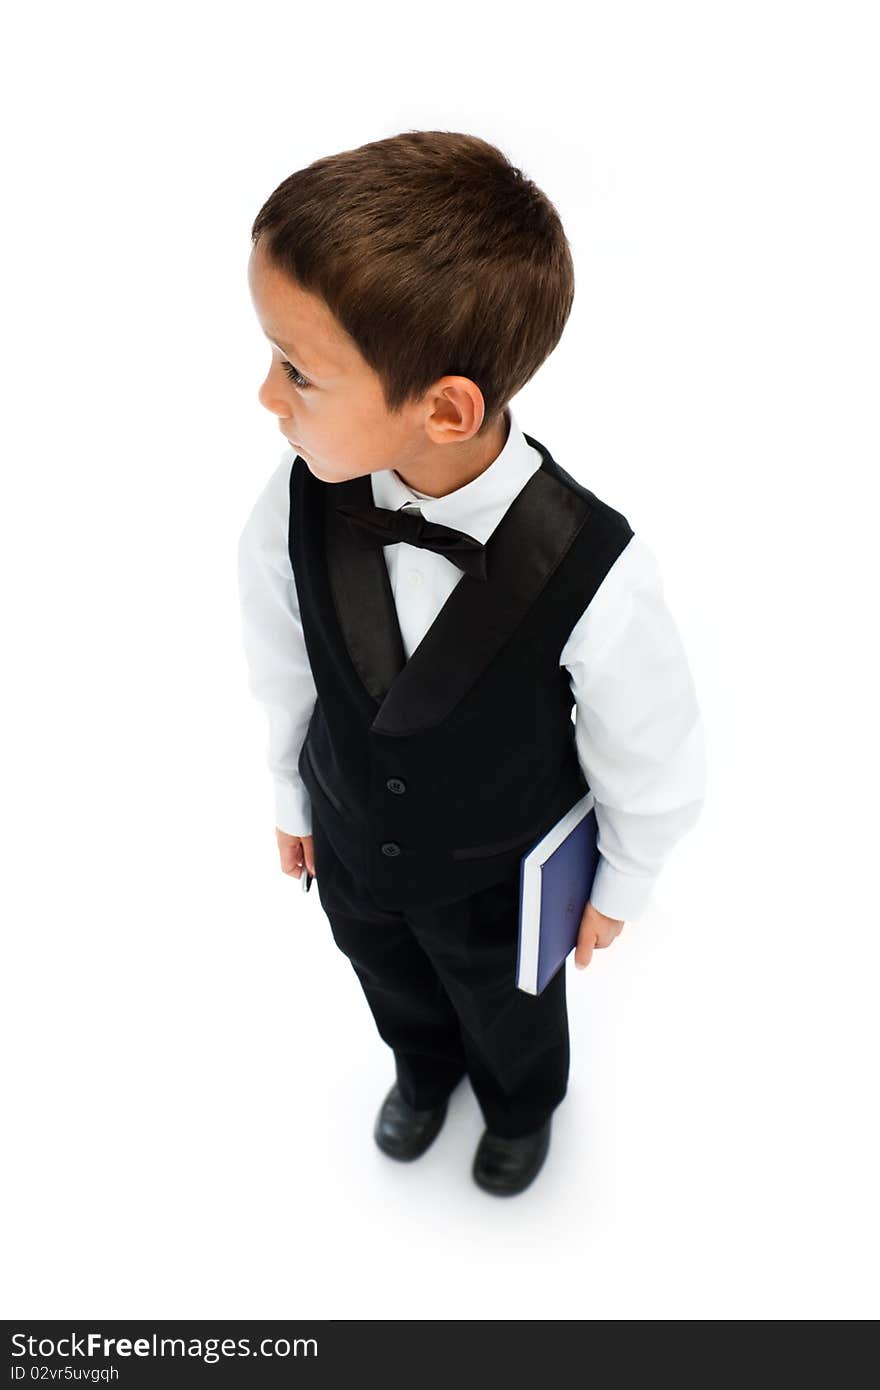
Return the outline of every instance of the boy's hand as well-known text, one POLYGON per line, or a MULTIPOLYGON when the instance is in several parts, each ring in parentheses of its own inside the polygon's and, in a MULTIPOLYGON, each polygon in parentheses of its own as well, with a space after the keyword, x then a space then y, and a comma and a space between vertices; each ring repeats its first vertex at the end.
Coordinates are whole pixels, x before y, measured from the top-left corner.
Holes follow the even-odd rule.
POLYGON ((299 837, 287 834, 276 827, 276 837, 278 845, 282 872, 300 880, 304 864, 312 877, 316 877, 315 870, 313 839, 311 835, 299 837))
POLYGON ((611 918, 598 911, 589 901, 582 916, 575 953, 575 966, 583 970, 590 962, 594 947, 607 947, 623 929, 624 921, 611 918))

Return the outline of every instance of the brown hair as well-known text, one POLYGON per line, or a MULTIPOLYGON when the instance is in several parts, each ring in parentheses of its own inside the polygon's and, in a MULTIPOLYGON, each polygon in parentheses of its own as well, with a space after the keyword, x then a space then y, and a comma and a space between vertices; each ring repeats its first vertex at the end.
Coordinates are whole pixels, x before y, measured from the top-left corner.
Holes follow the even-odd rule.
POLYGON ((276 267, 324 301, 382 382, 386 406, 392 413, 423 394, 441 375, 463 375, 478 385, 485 402, 484 434, 515 394, 529 381, 559 341, 574 299, 574 272, 570 249, 558 213, 544 193, 495 146, 475 136, 451 131, 411 130, 316 160, 287 177, 268 198, 252 224, 252 242, 264 237, 263 246, 276 267))

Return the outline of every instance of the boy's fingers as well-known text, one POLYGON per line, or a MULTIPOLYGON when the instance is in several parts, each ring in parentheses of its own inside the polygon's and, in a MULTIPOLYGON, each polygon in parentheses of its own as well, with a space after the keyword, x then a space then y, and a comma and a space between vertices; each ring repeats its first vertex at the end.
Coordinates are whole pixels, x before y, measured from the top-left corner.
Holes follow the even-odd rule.
POLYGON ((309 835, 302 838, 302 848, 306 867, 313 878, 316 877, 315 871, 314 842, 313 836, 309 835))
POLYGON ((575 966, 583 970, 591 962, 593 950, 606 948, 622 931, 624 924, 623 920, 613 919, 600 913, 588 903, 582 917, 575 953, 575 966))
POLYGON ((283 872, 297 878, 301 877, 302 867, 302 852, 298 841, 293 844, 279 844, 280 865, 283 872))
POLYGON ((305 866, 313 878, 315 877, 313 836, 291 836, 276 827, 276 837, 279 849, 281 868, 284 873, 300 879, 305 866))
POLYGON ((590 962, 595 942, 594 936, 582 928, 577 943, 575 953, 575 964, 577 968, 582 969, 586 968, 590 962))

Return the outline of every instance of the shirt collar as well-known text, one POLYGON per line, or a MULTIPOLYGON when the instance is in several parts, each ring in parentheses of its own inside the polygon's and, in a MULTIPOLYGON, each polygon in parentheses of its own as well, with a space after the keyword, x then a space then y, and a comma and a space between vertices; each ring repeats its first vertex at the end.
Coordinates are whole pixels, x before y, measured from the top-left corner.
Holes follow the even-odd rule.
POLYGON ((397 511, 408 502, 416 504, 425 519, 458 529, 485 544, 515 498, 542 462, 540 453, 527 442, 509 405, 505 412, 509 420, 508 436, 502 450, 484 471, 468 483, 442 497, 427 497, 409 487, 394 469, 376 471, 371 473, 373 504, 397 511))

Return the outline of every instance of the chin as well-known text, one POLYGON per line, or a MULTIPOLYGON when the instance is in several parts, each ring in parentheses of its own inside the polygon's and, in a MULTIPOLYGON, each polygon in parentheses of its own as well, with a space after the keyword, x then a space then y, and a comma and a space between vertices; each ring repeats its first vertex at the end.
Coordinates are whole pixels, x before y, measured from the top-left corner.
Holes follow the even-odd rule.
POLYGON ((302 455, 311 474, 321 481, 332 484, 351 480, 359 474, 338 474, 334 472, 330 472, 321 465, 316 465, 314 461, 309 457, 303 454, 302 455))
POLYGON ((333 476, 329 476, 323 466, 315 463, 311 458, 305 455, 301 455, 304 459, 310 473, 319 480, 323 482, 334 482, 339 480, 333 476))

